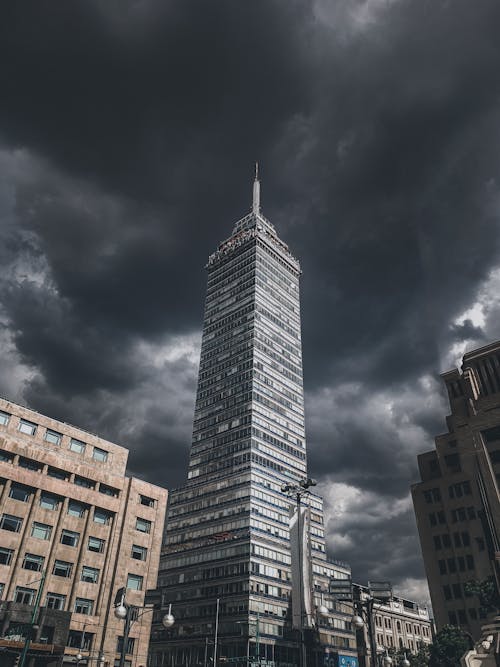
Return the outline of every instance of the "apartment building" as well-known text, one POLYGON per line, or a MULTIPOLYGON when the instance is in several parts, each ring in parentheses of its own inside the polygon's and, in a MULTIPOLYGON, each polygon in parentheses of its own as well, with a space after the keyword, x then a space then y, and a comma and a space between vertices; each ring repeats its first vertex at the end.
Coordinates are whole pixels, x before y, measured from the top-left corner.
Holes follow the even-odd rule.
POLYGON ((126 588, 126 603, 136 606, 126 649, 126 667, 146 666, 152 613, 144 605, 145 592, 156 585, 167 496, 166 490, 138 479, 126 477, 128 450, 85 431, 50 418, 0 398, 0 597, 2 601, 0 619, 0 649, 14 657, 23 649, 24 639, 20 634, 18 616, 31 617, 35 605, 40 604, 30 655, 38 660, 37 665, 48 665, 55 655, 59 661, 52 664, 74 664, 78 653, 82 656, 80 664, 113 666, 119 658, 123 642, 124 622, 115 618, 113 611, 117 590, 126 588))
POLYGON ((438 630, 447 624, 459 625, 478 639, 488 613, 476 595, 471 595, 466 585, 470 581, 483 581, 491 577, 498 584, 500 509, 498 483, 500 472, 500 340, 464 355, 461 369, 454 369, 441 375, 447 391, 451 413, 446 417, 447 431, 436 437, 434 450, 421 454, 418 458, 421 481, 412 487, 413 500, 429 587, 438 630))

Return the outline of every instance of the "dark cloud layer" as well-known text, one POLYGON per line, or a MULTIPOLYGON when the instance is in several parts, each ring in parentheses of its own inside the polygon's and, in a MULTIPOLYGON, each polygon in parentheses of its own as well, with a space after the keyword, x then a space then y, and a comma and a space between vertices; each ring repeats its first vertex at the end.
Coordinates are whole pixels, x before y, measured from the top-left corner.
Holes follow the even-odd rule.
POLYGON ((500 337, 499 267, 500 137, 500 8, 494 0, 442 0, 286 1, 259 0, 251 3, 187 1, 7 3, 0 11, 0 218, 1 222, 0 341, 3 364, 0 391, 39 410, 80 425, 130 447, 133 472, 168 487, 184 480, 190 435, 205 284, 205 258, 248 209, 254 159, 261 161, 264 210, 303 264, 303 339, 310 468, 320 479, 330 513, 329 540, 334 555, 351 561, 357 579, 385 576, 421 596, 422 569, 407 488, 417 477, 416 454, 432 446, 432 436, 444 429, 445 403, 438 377, 469 346, 500 337), (366 558, 367 552, 380 555, 377 564, 366 558))

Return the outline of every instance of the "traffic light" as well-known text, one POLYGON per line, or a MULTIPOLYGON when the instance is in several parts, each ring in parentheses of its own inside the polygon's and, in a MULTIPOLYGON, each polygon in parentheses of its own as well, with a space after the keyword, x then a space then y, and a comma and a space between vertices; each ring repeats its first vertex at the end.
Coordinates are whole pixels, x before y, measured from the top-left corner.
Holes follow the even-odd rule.
POLYGON ((15 656, 14 663, 14 667, 18 667, 18 666, 20 662, 21 655, 19 654, 15 656))

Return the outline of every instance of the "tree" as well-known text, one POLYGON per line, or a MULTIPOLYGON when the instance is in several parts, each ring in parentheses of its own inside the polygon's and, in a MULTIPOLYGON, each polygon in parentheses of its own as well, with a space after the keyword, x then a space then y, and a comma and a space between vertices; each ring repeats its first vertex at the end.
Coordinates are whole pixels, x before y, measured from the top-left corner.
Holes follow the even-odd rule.
POLYGON ((470 647, 470 639, 463 633, 461 629, 455 626, 447 625, 442 628, 435 638, 433 643, 430 647, 430 652, 429 667, 460 667, 460 659, 470 647))
POLYGON ((428 667, 429 663, 429 647, 422 642, 420 642, 418 648, 417 654, 412 654, 409 649, 399 648, 401 649, 389 649, 388 653, 394 660, 393 664, 397 666, 401 665, 405 657, 410 663, 411 667, 428 667))
POLYGON ((470 581, 465 584, 465 594, 477 595, 480 601, 481 607, 488 613, 494 612, 498 613, 500 606, 500 597, 494 576, 491 576, 481 581, 477 580, 470 581))

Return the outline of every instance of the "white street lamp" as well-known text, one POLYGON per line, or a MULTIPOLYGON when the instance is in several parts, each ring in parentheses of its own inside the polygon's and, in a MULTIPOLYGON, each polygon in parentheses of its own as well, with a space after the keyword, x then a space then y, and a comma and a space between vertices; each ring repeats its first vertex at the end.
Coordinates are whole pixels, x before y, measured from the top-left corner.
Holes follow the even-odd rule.
POLYGON ((351 624, 355 626, 356 629, 360 629, 364 627, 365 624, 361 616, 357 615, 353 615, 352 619, 351 620, 351 624))
POLYGON ((127 616, 127 608, 122 602, 121 604, 114 608, 114 613, 115 617, 121 620, 125 619, 127 616))

